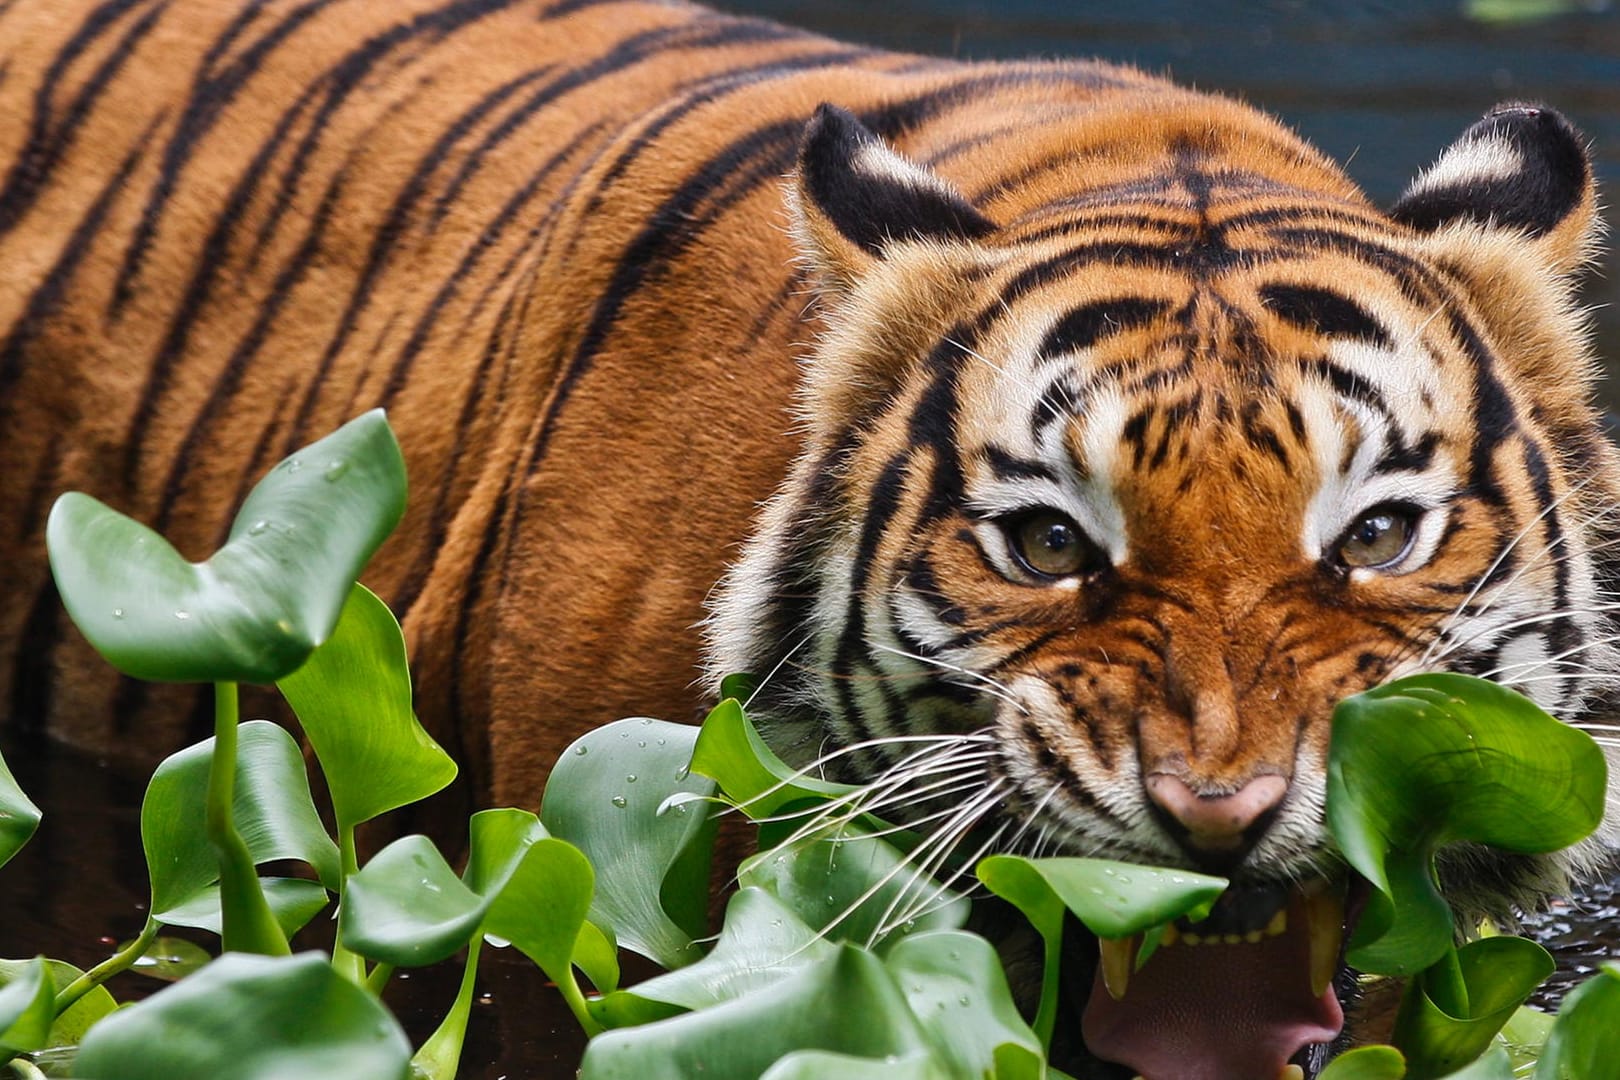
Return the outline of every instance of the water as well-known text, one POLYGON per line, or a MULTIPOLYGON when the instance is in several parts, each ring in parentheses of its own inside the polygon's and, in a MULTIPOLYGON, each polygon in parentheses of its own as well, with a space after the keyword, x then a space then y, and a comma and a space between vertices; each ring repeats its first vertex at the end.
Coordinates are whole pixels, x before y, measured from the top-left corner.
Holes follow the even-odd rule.
MULTIPOLYGON (((1500 99, 1539 99, 1560 108, 1595 140, 1598 172, 1612 194, 1620 180, 1620 14, 1605 0, 1472 0, 1468 4, 1430 0, 1312 4, 1297 0, 1233 0, 1061 3, 1054 0, 892 0, 880 6, 855 0, 753 0, 724 6, 764 14, 842 38, 961 57, 1094 56, 1169 73, 1183 83, 1236 94, 1279 115, 1340 161, 1374 198, 1386 203, 1459 132, 1500 99), (1500 16, 1534 8, 1563 9, 1555 18, 1502 22, 1500 16)), ((46 816, 36 840, 1 871, 0 955, 14 957, 43 952, 88 968, 142 925, 146 877, 138 842, 138 804, 144 780, 59 751, 8 744, 0 747, 46 816)), ((571 1077, 585 1043, 562 1001, 532 966, 502 950, 485 950, 462 1075, 466 1079, 571 1077)), ((1599 885, 1533 922, 1534 932, 1559 956, 1560 972, 1546 994, 1549 1001, 1600 960, 1620 954, 1620 880, 1599 885)), ((396 979, 388 995, 419 1044, 454 996, 459 970, 442 965, 396 979)), ((1586 296, 1595 305, 1601 352, 1611 373, 1620 360, 1620 262, 1609 255, 1606 276, 1589 279, 1586 296)), ((161 984, 127 973, 112 984, 120 999, 149 992, 161 984)), ((1599 390, 1606 407, 1620 412, 1620 382, 1612 379, 1599 390)))

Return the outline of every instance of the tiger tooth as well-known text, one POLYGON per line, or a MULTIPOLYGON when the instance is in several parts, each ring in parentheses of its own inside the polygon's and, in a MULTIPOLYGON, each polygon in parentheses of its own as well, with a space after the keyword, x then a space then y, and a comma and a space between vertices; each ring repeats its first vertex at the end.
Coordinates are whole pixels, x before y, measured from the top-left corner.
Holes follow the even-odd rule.
POLYGON ((1277 1080, 1304 1080, 1304 1072, 1302 1066, 1295 1064, 1288 1064, 1283 1067, 1278 1076, 1277 1080))
POLYGON ((1287 927, 1287 909, 1283 908, 1276 913, 1264 929, 1264 936, 1273 937, 1283 934, 1287 927))
POLYGON ((1176 944, 1180 937, 1180 933, 1174 923, 1165 924, 1162 936, 1160 940, 1160 947, 1170 946, 1176 944))
POLYGON ((1331 889, 1304 898, 1304 905, 1308 932, 1310 985, 1313 996, 1319 997, 1326 991, 1338 967, 1345 914, 1344 899, 1339 891, 1331 889))
POLYGON ((1104 983, 1111 997, 1117 1001, 1124 997, 1142 941, 1142 934, 1137 934, 1123 939, 1099 938, 1099 961, 1104 983))

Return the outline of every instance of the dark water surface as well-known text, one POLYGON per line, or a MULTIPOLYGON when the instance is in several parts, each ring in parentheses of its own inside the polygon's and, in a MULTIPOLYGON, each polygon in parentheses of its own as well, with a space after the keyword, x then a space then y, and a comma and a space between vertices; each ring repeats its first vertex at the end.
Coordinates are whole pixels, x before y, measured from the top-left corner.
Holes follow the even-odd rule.
MULTIPOLYGON (((1096 56, 1170 73, 1183 83, 1230 92, 1277 113, 1342 162, 1373 197, 1386 203, 1459 132, 1498 100, 1535 98, 1559 107, 1594 139, 1599 171, 1613 190, 1620 181, 1620 14, 1602 0, 1561 4, 1554 0, 1313 4, 1292 0, 1173 3, 1166 0, 1078 3, 1031 0, 905 0, 880 4, 852 0, 755 0, 723 6, 765 14, 833 35, 901 49, 967 57, 1096 56), (1541 19, 1505 20, 1500 16, 1534 10, 1562 11, 1541 19)), ((4 870, 0 917, 0 956, 44 953, 89 967, 142 925, 146 875, 139 848, 138 803, 145 781, 66 753, 12 743, 1 746, 23 785, 47 813, 39 836, 4 870)), ((486 951, 462 1076, 470 1079, 572 1077, 584 1041, 558 997, 529 964, 486 951)), ((1604 957, 1620 956, 1620 880, 1593 888, 1535 921, 1535 932, 1560 958, 1558 992, 1604 957)), ((459 971, 443 965, 396 982, 388 995, 421 1041, 453 997, 459 971)), ((1610 255, 1587 289, 1596 317, 1606 370, 1620 370, 1620 264, 1610 255)), ((127 974, 113 985, 121 998, 158 984, 127 974)), ((1606 406, 1620 412, 1620 385, 1612 380, 1599 389, 1606 406)))

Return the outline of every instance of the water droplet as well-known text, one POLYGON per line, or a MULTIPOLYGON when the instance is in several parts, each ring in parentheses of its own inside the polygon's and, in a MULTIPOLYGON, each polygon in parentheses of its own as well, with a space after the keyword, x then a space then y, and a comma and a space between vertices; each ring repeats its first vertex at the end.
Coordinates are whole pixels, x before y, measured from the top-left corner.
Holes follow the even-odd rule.
POLYGON ((638 740, 638 748, 646 748, 647 744, 646 740, 638 740))
POLYGON ((1089 891, 1094 895, 1103 896, 1101 895, 1106 895, 1106 890, 1098 886, 1092 886, 1089 891))
POLYGON ((690 770, 689 765, 683 765, 677 769, 675 778, 679 781, 687 778, 690 774, 690 770))
POLYGON ((336 482, 346 474, 350 467, 346 461, 340 459, 327 463, 322 477, 328 482, 336 482))
POLYGON ((635 783, 638 777, 634 774, 627 774, 626 778, 626 782, 631 783, 635 783))
POLYGON ((667 740, 664 738, 658 738, 656 741, 658 746, 662 746, 666 745, 667 740))
POLYGON ((783 925, 783 920, 779 918, 771 920, 771 926, 775 927, 779 927, 783 925))
MULTIPOLYGON (((908 919, 903 925, 901 929, 901 933, 908 934, 912 932, 916 929, 916 923, 915 919, 908 919)), ((956 954, 952 952, 951 959, 957 959, 956 954)))
POLYGON ((623 808, 627 806, 627 799, 622 795, 616 795, 612 797, 611 801, 614 806, 619 808, 623 808))
POLYGON ((116 619, 123 619, 125 616, 123 608, 114 608, 112 612, 112 617, 116 619))
POLYGON ((262 534, 268 529, 269 525, 268 521, 260 519, 251 524, 247 531, 249 535, 257 536, 262 534))
POLYGON ((576 755, 583 756, 588 753, 588 748, 584 745, 579 745, 575 747, 574 752, 576 755))
POLYGON ((284 464, 285 470, 290 473, 295 473, 301 470, 302 466, 302 462, 298 459, 294 458, 290 458, 284 464))
POLYGON ((970 998, 966 995, 959 995, 958 1000, 959 1004, 965 1007, 970 1005, 970 998))
POLYGON ((176 610, 174 613, 174 617, 178 620, 189 620, 191 617, 190 613, 184 610, 176 610))
POLYGON ((837 901, 836 897, 833 895, 828 895, 826 898, 826 903, 830 906, 836 905, 837 901))

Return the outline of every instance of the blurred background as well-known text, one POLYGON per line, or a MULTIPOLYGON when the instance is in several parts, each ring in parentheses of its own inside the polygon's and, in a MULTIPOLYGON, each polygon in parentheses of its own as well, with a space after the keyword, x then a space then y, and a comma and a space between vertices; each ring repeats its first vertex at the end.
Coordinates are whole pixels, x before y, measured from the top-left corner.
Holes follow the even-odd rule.
MULTIPOLYGON (((766 16, 833 36, 901 50, 973 59, 1041 57, 1096 57, 1164 74, 1185 85, 1228 93, 1277 115, 1342 164, 1373 198, 1386 205, 1464 129, 1500 100, 1543 101, 1561 110, 1593 140, 1600 180, 1615 218, 1620 203, 1620 0, 1023 0, 721 0, 721 8, 766 16)), ((1598 391, 1609 413, 1620 418, 1620 261, 1611 250, 1586 282, 1587 299, 1595 308, 1600 352, 1610 376, 1598 391)))

